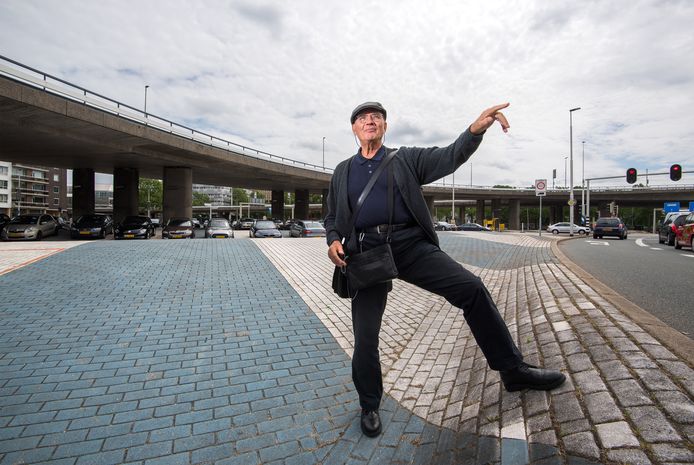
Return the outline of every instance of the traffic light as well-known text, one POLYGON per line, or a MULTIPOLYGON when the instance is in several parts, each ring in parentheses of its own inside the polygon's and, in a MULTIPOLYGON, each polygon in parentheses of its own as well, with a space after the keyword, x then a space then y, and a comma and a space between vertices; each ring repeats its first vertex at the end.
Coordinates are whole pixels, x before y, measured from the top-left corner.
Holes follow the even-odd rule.
POLYGON ((682 171, 681 165, 677 164, 673 164, 670 168, 670 179, 673 181, 678 181, 681 179, 682 171))
POLYGON ((636 183, 637 177, 637 170, 634 168, 628 168, 626 172, 626 179, 627 183, 632 184, 636 183))

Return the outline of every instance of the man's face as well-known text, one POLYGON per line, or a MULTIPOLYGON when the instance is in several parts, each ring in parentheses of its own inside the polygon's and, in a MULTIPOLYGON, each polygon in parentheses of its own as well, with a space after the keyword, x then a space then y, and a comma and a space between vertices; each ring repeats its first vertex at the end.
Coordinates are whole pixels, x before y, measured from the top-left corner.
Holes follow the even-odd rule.
POLYGON ((382 139, 387 127, 387 123, 384 118, 382 113, 368 109, 358 115, 352 127, 355 134, 360 142, 370 142, 380 140, 382 139))

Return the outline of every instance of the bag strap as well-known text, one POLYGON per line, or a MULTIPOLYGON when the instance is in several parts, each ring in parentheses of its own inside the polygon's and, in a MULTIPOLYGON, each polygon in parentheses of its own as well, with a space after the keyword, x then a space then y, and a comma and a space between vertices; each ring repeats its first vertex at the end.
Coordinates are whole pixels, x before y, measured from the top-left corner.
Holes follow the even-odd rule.
POLYGON ((394 198, 393 175, 393 167, 392 165, 388 167, 388 213, 389 217, 388 224, 388 229, 386 238, 387 242, 391 242, 391 237, 393 220, 394 208, 394 198))
POLYGON ((366 198, 369 194, 381 174, 394 157, 398 150, 395 150, 387 155, 376 170, 372 175, 360 195, 355 206, 355 208, 350 217, 349 223, 348 236, 344 237, 342 242, 345 243, 351 234, 355 224, 357 216, 366 198))

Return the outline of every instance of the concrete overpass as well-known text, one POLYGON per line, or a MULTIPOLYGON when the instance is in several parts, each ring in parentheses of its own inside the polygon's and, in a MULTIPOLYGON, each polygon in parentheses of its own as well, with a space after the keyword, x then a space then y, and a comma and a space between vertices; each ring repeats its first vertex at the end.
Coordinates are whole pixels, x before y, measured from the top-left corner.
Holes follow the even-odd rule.
MULTIPOLYGON (((296 195, 296 217, 308 217, 309 193, 326 194, 332 170, 239 145, 139 110, 0 56, 0 160, 73 169, 73 215, 94 212, 94 172, 114 174, 114 217, 137 214, 139 177, 162 179, 164 183, 163 217, 192 216, 192 183, 272 190, 272 216, 283 217, 284 191, 294 191, 296 195)), ((510 228, 519 228, 520 206, 537 206, 534 189, 492 189, 487 187, 455 186, 455 197, 458 201, 474 200, 477 211, 484 211, 486 202, 490 202, 492 214, 504 204, 510 207, 510 228)), ((661 206, 666 201, 694 201, 694 186, 682 186, 674 189, 639 189, 595 191, 591 194, 591 204, 617 201, 620 205, 661 206)), ((435 200, 453 199, 453 186, 440 183, 424 186, 423 191, 432 211, 435 200)), ((559 211, 568 199, 568 191, 549 191, 542 203, 559 211)))

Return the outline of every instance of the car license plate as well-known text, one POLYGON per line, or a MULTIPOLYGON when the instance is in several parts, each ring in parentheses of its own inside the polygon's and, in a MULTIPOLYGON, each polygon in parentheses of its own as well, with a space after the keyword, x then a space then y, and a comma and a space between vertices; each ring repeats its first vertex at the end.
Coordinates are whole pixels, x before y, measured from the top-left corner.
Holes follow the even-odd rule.
POLYGON ((20 237, 24 237, 24 233, 9 233, 9 237, 13 237, 17 238, 20 237))
POLYGON ((226 238, 226 236, 224 235, 215 235, 212 237, 217 238, 226 238))
POLYGON ((177 234, 173 235, 171 235, 172 238, 177 239, 183 238, 183 235, 177 234))
POLYGON ((602 229, 605 231, 612 231, 612 228, 610 227, 606 227, 602 229))
POLYGON ((133 234, 124 234, 124 237, 127 238, 133 238, 136 236, 133 234))
POLYGON ((90 235, 91 233, 91 231, 80 231, 80 235, 90 235))

